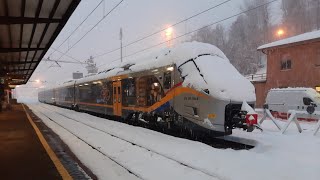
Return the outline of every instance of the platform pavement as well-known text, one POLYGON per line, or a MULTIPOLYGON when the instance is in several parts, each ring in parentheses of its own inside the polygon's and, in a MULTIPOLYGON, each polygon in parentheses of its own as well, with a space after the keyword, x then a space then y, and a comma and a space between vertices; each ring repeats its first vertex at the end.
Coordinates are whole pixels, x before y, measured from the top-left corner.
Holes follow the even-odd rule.
MULTIPOLYGON (((26 113, 25 108, 22 104, 18 105, 14 105, 12 110, 0 112, 0 179, 44 179, 48 180, 53 179, 55 180, 60 179, 89 179, 88 175, 83 171, 81 169, 75 161, 73 155, 68 155, 68 150, 63 150, 64 146, 59 142, 62 140, 57 140, 58 138, 51 133, 49 143, 47 141, 48 137, 42 135, 41 129, 45 129, 43 124, 39 129, 32 118, 31 112, 26 113), (64 152, 62 155, 57 156, 54 150, 58 150, 64 152), (56 143, 53 145, 59 147, 49 147, 52 146, 52 140, 56 143)), ((48 134, 48 129, 44 131, 48 134)))

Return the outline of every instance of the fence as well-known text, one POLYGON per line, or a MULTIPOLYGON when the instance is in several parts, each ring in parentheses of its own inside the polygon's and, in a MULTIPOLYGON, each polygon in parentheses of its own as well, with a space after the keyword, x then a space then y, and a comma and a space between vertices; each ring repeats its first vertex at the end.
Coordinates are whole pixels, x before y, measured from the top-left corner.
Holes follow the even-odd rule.
POLYGON ((256 82, 254 81, 266 81, 267 77, 267 74, 265 73, 261 74, 253 74, 245 76, 248 80, 256 82))
MULTIPOLYGON (((269 117, 275 125, 281 132, 283 135, 291 123, 295 123, 295 124, 297 128, 300 133, 303 131, 300 125, 298 120, 297 119, 297 115, 303 115, 308 114, 308 113, 304 111, 300 111, 290 110, 289 109, 288 114, 290 114, 286 123, 284 127, 282 127, 278 124, 276 120, 271 113, 269 109, 265 108, 264 111, 264 115, 262 119, 259 122, 260 126, 262 124, 264 120, 265 120, 269 117)), ((317 112, 317 111, 313 113, 313 116, 317 117, 318 121, 318 122, 315 127, 314 131, 314 135, 316 135, 318 132, 320 128, 320 112, 317 112)))

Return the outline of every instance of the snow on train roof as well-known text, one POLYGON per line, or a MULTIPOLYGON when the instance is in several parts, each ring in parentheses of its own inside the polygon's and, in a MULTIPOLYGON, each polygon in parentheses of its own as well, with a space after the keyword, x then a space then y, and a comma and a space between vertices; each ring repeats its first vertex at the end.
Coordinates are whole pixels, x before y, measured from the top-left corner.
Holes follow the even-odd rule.
POLYGON ((157 53, 149 54, 141 58, 138 58, 122 62, 122 63, 113 64, 104 70, 93 76, 87 77, 82 78, 76 81, 76 83, 83 83, 89 81, 106 78, 109 77, 114 76, 124 71, 123 67, 127 66, 129 71, 136 72, 151 69, 174 64, 178 65, 188 60, 196 57, 202 54, 210 54, 218 56, 228 61, 227 57, 224 54, 221 50, 216 47, 212 45, 198 42, 188 42, 179 44, 171 48, 166 48, 157 53))
POLYGON ((197 42, 187 42, 175 46, 171 48, 167 48, 158 53, 147 56, 143 58, 139 58, 112 65, 109 69, 92 76, 83 78, 76 80, 76 84, 84 83, 89 81, 93 81, 123 74, 126 66, 126 72, 137 72, 175 64, 178 68, 181 64, 185 64, 180 67, 183 76, 186 76, 183 83, 183 86, 191 86, 198 90, 208 89, 210 93, 209 94, 219 99, 231 101, 255 101, 255 91, 253 85, 232 66, 228 59, 222 51, 213 45, 197 42), (199 72, 193 63, 184 63, 193 58, 201 72, 199 72))

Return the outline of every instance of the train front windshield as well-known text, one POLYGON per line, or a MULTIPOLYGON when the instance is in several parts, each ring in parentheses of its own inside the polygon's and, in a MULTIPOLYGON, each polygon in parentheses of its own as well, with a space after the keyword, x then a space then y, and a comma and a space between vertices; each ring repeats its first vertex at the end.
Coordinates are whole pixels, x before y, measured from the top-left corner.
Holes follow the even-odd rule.
POLYGON ((191 85, 196 89, 201 90, 218 99, 240 102, 244 101, 251 102, 255 102, 255 90, 253 85, 235 69, 228 59, 213 55, 204 55, 196 58, 196 59, 188 61, 184 64, 179 67, 182 77, 184 77, 184 85, 191 85))

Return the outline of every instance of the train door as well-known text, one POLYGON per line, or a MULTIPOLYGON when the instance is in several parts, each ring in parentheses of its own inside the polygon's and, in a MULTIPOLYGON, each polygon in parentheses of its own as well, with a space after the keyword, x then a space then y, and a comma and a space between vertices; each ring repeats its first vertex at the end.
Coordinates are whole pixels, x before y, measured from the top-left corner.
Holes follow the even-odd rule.
POLYGON ((117 116, 122 116, 122 101, 121 103, 122 99, 121 86, 121 81, 117 81, 113 82, 113 112, 114 112, 113 114, 117 116))

